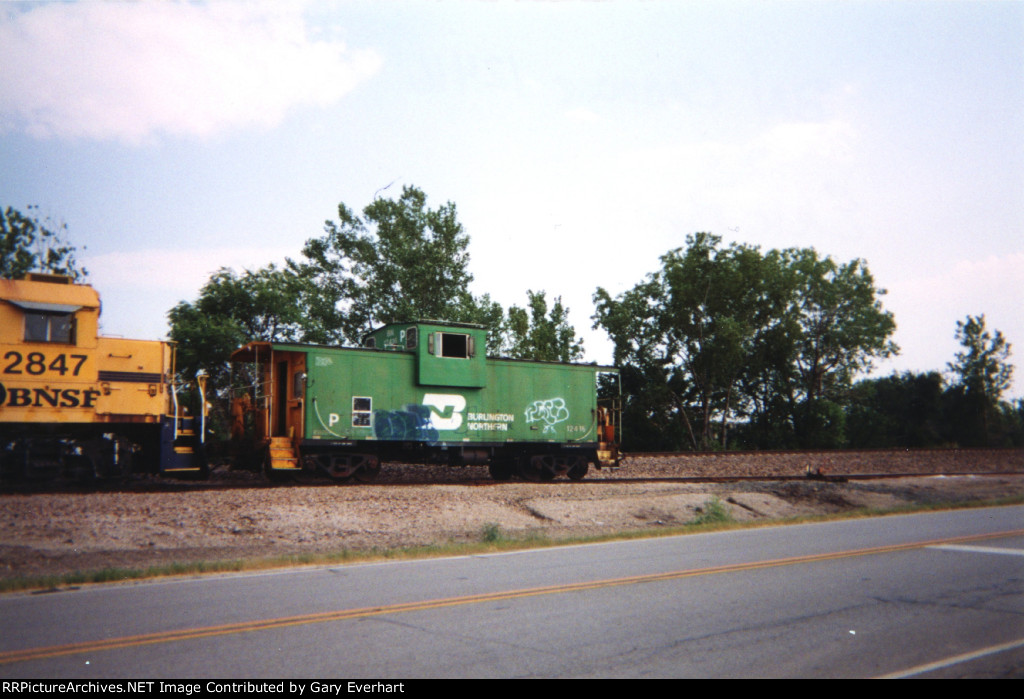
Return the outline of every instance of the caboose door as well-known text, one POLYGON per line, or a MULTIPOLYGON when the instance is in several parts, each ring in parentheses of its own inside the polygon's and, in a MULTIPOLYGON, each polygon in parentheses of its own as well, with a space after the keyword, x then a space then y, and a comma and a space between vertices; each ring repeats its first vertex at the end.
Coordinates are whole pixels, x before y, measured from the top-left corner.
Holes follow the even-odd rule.
POLYGON ((274 385, 274 406, 273 413, 274 417, 271 435, 276 436, 288 436, 287 424, 289 395, 289 362, 285 359, 276 362, 274 385))
POLYGON ((306 363, 304 354, 288 352, 275 352, 272 362, 272 376, 270 381, 273 391, 270 402, 270 435, 276 437, 287 437, 297 444, 303 436, 304 422, 304 399, 306 379, 306 363))
POLYGON ((289 368, 290 388, 287 410, 287 416, 289 436, 293 438, 293 443, 297 446, 304 436, 304 404, 306 381, 306 367, 305 354, 295 353, 290 356, 289 368))

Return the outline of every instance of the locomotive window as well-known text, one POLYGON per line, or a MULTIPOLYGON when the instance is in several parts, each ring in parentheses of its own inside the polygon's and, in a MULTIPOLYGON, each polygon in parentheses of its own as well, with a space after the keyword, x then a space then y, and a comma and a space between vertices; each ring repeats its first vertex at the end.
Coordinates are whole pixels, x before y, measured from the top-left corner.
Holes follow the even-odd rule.
POLYGON ((25 342, 42 342, 74 344, 74 314, 33 313, 29 312, 25 314, 25 342))
POLYGON ((372 398, 368 397, 353 397, 352 402, 352 427, 371 427, 372 398))
POLYGON ((364 347, 369 348, 376 348, 376 337, 367 337, 364 342, 364 347))
POLYGON ((415 349, 417 345, 417 328, 413 327, 414 328, 409 328, 406 332, 406 349, 415 349))

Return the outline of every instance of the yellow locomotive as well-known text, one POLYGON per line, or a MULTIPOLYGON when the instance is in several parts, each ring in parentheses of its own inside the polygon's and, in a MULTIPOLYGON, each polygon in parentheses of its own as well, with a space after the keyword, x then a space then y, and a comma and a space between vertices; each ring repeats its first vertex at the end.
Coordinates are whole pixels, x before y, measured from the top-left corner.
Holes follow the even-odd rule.
POLYGON ((31 273, 21 280, 0 279, 0 475, 4 480, 66 476, 78 479, 121 477, 136 469, 170 475, 204 476, 207 471, 204 452, 205 404, 203 380, 198 381, 199 409, 191 416, 179 403, 179 388, 175 381, 173 344, 165 342, 99 336, 100 298, 91 286, 75 283, 67 276, 31 273))

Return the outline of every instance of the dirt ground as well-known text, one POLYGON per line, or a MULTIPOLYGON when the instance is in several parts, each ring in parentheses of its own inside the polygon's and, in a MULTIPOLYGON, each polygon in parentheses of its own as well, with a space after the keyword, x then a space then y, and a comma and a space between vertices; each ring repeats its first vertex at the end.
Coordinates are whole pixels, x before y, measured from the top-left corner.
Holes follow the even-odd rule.
MULTIPOLYGON (((615 474, 600 472, 581 482, 526 483, 518 481, 495 484, 486 476, 486 469, 444 469, 428 485, 408 483, 410 467, 385 466, 382 485, 334 484, 317 478, 298 484, 266 485, 254 474, 216 471, 211 484, 146 481, 116 490, 15 493, 0 494, 0 578, 7 578, 202 560, 267 558, 288 554, 396 547, 482 539, 485 528, 496 526, 509 537, 535 533, 556 538, 639 529, 657 529, 692 521, 716 498, 736 520, 768 520, 870 507, 891 508, 914 502, 959 502, 1024 495, 1024 471, 995 476, 969 475, 844 481, 819 479, 739 481, 722 483, 624 482, 620 478, 667 474, 664 460, 637 461, 615 474)), ((425 471, 412 468, 419 479, 425 471)))

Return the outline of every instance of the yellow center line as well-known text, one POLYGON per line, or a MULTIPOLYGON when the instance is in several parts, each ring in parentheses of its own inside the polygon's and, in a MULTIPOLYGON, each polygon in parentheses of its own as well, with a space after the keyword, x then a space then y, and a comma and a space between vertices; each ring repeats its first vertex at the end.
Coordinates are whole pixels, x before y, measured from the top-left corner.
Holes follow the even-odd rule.
POLYGON ((1024 529, 891 545, 734 564, 566 584, 561 584, 454 597, 358 608, 194 628, 165 631, 69 644, 0 652, 0 664, 4 664, 91 652, 268 630, 296 626, 458 606, 553 594, 561 594, 612 587, 674 580, 686 578, 801 564, 917 549, 944 544, 971 542, 1002 537, 1024 535, 1024 529))

